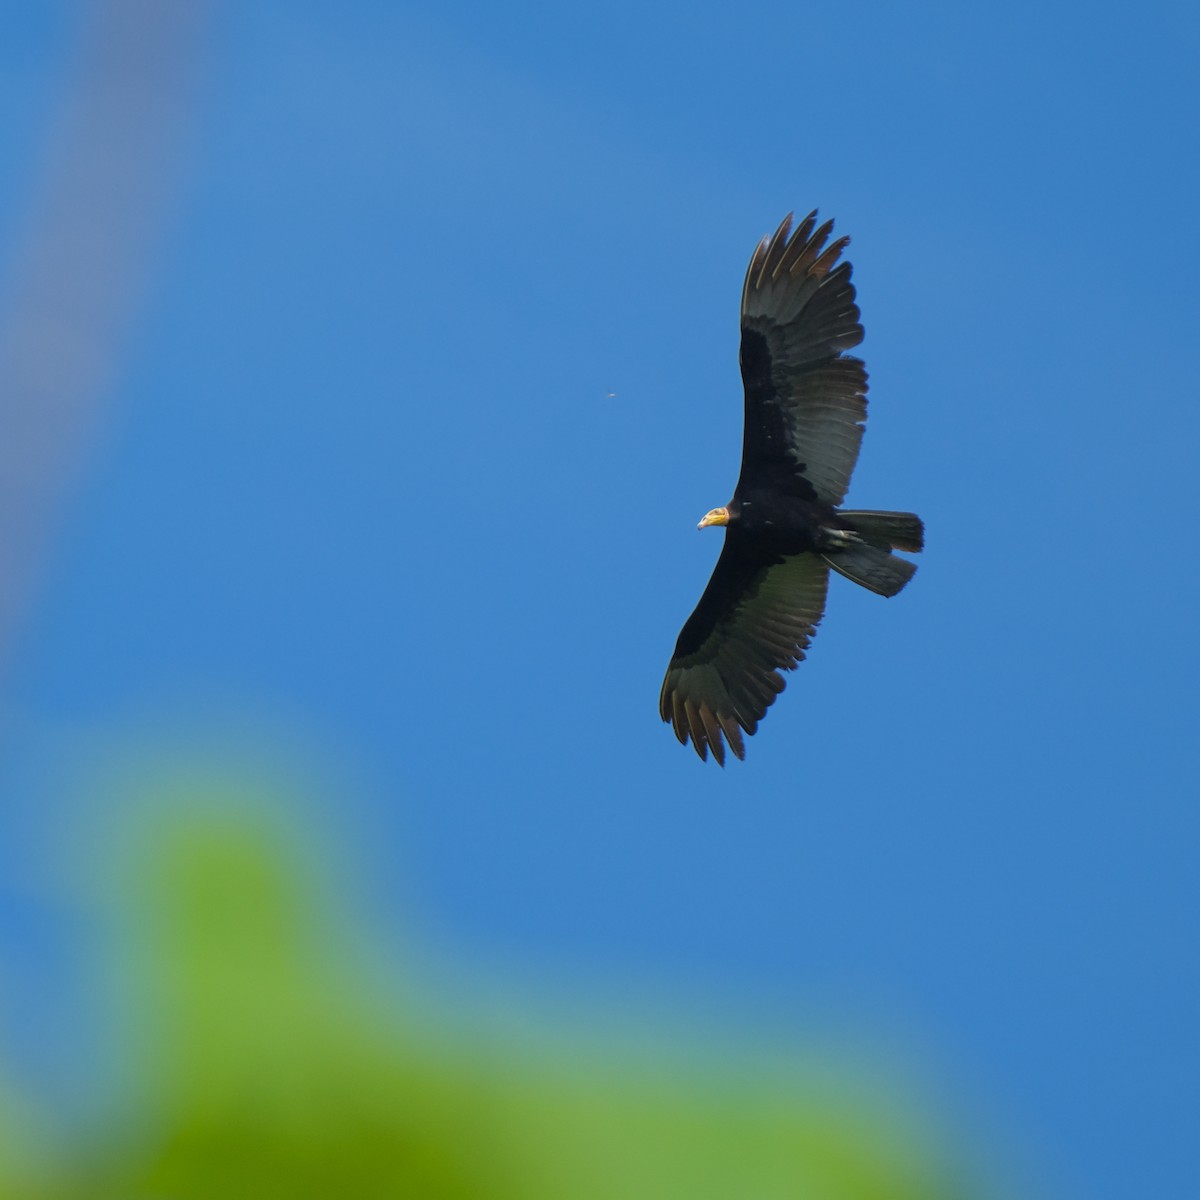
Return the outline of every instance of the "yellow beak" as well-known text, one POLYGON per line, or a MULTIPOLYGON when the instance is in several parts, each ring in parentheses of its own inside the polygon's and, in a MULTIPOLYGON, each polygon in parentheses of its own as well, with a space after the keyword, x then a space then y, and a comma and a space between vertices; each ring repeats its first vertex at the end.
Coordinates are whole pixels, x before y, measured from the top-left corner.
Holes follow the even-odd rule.
POLYGON ((709 526, 727 526, 729 521, 729 515, 727 507, 722 506, 709 511, 698 524, 697 528, 702 529, 709 526))

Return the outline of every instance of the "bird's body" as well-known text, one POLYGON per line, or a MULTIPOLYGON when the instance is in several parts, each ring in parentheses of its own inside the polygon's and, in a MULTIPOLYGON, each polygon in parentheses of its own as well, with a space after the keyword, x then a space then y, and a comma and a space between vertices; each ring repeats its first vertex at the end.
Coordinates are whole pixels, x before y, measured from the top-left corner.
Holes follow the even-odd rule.
POLYGON ((880 595, 893 596, 909 581, 916 567, 892 554, 893 549, 916 551, 923 547, 923 525, 915 514, 839 509, 857 458, 865 420, 867 377, 862 361, 843 352, 863 339, 848 262, 834 266, 848 238, 825 245, 833 222, 816 229, 814 212, 791 234, 791 216, 756 249, 748 270, 742 298, 740 363, 746 395, 742 470, 731 501, 706 515, 699 526, 723 525, 726 541, 705 593, 680 634, 660 695, 660 712, 683 744, 690 740, 702 760, 710 749, 722 765, 726 740, 739 758, 744 756, 743 732, 751 734, 785 683, 779 672, 798 665, 823 614, 830 568, 880 595))
POLYGON ((822 543, 821 530, 836 524, 836 510, 813 498, 756 487, 746 489, 726 507, 729 514, 729 527, 737 530, 739 535, 785 553, 796 553, 818 549, 822 543))

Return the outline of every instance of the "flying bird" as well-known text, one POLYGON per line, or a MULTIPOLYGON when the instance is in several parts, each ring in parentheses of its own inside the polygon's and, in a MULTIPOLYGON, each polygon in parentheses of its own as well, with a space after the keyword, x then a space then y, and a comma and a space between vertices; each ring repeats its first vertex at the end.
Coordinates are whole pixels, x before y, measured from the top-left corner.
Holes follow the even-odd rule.
POLYGON ((892 552, 923 549, 924 525, 914 513, 840 509, 858 456, 866 417, 867 374, 862 360, 845 353, 864 339, 849 262, 837 262, 849 238, 829 242, 833 221, 817 226, 815 210, 792 231, 791 213, 751 257, 742 293, 740 363, 745 395, 745 418, 741 472, 731 501, 706 513, 698 527, 724 526, 724 546, 702 598, 681 631, 660 692, 660 713, 684 746, 689 740, 703 761, 709 752, 723 767, 726 741, 739 760, 745 757, 743 733, 751 736, 786 683, 781 673, 802 661, 824 611, 830 569, 881 596, 895 596, 915 574, 916 565, 892 552))

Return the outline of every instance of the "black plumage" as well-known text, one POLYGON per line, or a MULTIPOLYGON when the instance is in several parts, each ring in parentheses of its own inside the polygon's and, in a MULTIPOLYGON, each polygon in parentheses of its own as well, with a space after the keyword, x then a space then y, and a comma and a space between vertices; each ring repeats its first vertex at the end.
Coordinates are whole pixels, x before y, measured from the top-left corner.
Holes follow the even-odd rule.
POLYGON ((924 526, 915 514, 840 509, 859 453, 866 413, 867 375, 862 361, 845 353, 864 338, 849 262, 837 262, 849 238, 829 242, 832 220, 817 228, 815 211, 791 233, 792 215, 754 250, 742 295, 740 361, 745 394, 745 419, 741 473, 730 503, 707 514, 701 523, 725 526, 725 545, 701 600, 682 629, 660 693, 660 712, 684 745, 690 739, 699 756, 724 763, 726 740, 738 758, 744 758, 744 734, 751 735, 785 684, 781 673, 801 662, 824 611, 830 568, 878 594, 891 597, 903 588, 917 568, 892 550, 920 551, 924 526))

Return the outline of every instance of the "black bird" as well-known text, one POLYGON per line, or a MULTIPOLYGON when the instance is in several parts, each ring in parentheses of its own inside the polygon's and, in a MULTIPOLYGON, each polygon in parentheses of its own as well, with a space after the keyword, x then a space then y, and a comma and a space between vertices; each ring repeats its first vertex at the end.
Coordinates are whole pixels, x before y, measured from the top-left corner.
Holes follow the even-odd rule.
POLYGON ((803 658, 824 611, 830 568, 879 595, 895 596, 915 573, 915 565, 891 552, 923 549, 923 524, 914 513, 840 509, 860 448, 866 413, 867 374, 862 360, 843 353, 864 339, 849 262, 837 263, 848 237, 829 242, 832 220, 817 228, 815 210, 791 233, 792 214, 754 250, 742 294, 740 362, 745 394, 745 420, 741 473, 731 501, 705 514, 698 527, 725 526, 725 545, 701 600, 681 631, 660 694, 660 712, 684 745, 689 739, 703 761, 709 749, 723 767, 726 738, 736 757, 744 759, 743 731, 750 736, 786 683, 779 671, 794 669, 803 658))

